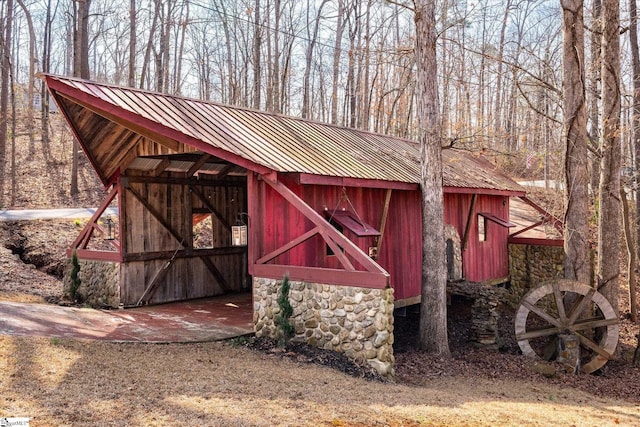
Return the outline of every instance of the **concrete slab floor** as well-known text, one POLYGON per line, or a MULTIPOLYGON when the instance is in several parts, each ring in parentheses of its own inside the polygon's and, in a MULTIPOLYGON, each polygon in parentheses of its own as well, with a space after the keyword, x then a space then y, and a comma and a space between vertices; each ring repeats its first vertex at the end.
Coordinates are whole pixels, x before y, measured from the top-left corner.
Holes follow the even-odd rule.
POLYGON ((45 304, 20 303, 0 301, 0 334, 45 336, 103 340, 117 342, 145 342, 150 343, 197 342, 221 340, 254 333, 252 298, 250 293, 243 293, 210 298, 119 310, 106 310, 86 308, 67 307, 45 304))

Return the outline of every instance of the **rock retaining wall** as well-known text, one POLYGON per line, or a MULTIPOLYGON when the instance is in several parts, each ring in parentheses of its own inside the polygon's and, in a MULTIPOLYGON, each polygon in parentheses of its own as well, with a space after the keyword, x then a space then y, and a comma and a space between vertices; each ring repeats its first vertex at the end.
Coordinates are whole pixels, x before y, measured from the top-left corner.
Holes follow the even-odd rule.
MULTIPOLYGON (((79 259, 80 270, 77 276, 81 279, 81 284, 78 292, 81 296, 83 302, 91 306, 100 307, 110 307, 117 308, 120 302, 119 273, 119 263, 100 261, 85 260, 79 259)), ((65 269, 64 282, 64 286, 65 294, 69 295, 69 291, 71 283, 70 275, 72 267, 71 259, 69 258, 65 269)))
POLYGON ((546 281, 563 277, 564 249, 560 246, 550 246, 509 244, 509 257, 511 284, 511 295, 514 300, 513 303, 518 303, 527 291, 541 283, 546 281))
POLYGON ((447 292, 452 295, 458 295, 473 300, 472 313, 472 325, 471 325, 473 345, 477 347, 486 348, 493 350, 498 350, 500 345, 499 328, 499 322, 500 318, 499 307, 506 294, 506 290, 495 286, 479 283, 462 281, 458 282, 449 282, 447 286, 447 292))
MULTIPOLYGON (((394 361, 393 348, 394 337, 393 332, 393 289, 373 289, 291 281, 289 300, 293 308, 293 314, 289 319, 295 330, 293 340, 326 349, 341 352, 350 358, 359 362, 366 362, 382 375, 393 375, 393 365, 394 361)), ((261 337, 280 338, 280 331, 274 322, 280 311, 277 299, 280 293, 282 280, 253 278, 254 319, 256 336, 261 337)))

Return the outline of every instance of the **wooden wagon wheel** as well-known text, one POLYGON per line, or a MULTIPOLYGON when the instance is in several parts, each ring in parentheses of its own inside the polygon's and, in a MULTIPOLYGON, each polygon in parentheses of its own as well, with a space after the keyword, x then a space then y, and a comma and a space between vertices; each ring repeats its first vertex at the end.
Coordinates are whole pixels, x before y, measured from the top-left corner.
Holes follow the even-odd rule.
POLYGON ((560 334, 572 334, 577 336, 582 347, 590 351, 593 356, 590 360, 582 365, 582 370, 587 373, 591 373, 602 367, 612 356, 617 345, 619 333, 618 319, 612 307, 605 297, 590 286, 570 280, 558 280, 544 283, 526 294, 519 305, 515 318, 515 333, 518 344, 524 355, 532 357, 541 357, 540 351, 535 351, 529 341, 541 338, 551 339, 560 334), (574 301, 572 305, 566 301, 574 301), (536 315, 529 318, 530 313, 536 315))

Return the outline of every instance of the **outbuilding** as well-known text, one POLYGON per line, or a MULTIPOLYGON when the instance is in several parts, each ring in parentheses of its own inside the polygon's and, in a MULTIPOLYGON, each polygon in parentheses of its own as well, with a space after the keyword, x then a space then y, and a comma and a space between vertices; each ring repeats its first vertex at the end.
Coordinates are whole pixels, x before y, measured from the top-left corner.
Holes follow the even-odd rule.
MULTIPOLYGON (((253 292, 256 333, 272 336, 278 332, 274 319, 279 310, 275 299, 284 275, 290 278, 296 336, 313 344, 346 352, 352 357, 365 359, 381 371, 389 370, 393 360, 393 308, 419 303, 421 280, 421 215, 419 145, 409 140, 259 111, 60 76, 42 75, 54 99, 109 194, 102 205, 68 251, 81 259, 81 267, 97 278, 84 286, 95 304, 133 306, 212 296, 233 292, 253 292), (106 207, 117 205, 119 214, 113 218, 104 215, 106 207)), ((497 284, 509 281, 509 199, 514 196, 525 196, 525 190, 483 158, 466 151, 446 148, 443 152, 444 196, 447 243, 443 242, 450 279, 497 284)))

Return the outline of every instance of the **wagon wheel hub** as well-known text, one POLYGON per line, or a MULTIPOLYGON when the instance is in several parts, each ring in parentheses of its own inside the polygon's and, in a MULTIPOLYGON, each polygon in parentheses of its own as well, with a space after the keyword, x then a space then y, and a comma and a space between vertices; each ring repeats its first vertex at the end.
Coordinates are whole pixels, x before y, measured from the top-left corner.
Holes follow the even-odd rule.
POLYGON ((612 356, 617 345, 619 333, 618 319, 614 310, 605 297, 590 286, 570 280, 559 280, 545 283, 527 293, 523 298, 517 310, 515 318, 515 333, 518 344, 524 355, 532 357, 541 357, 533 347, 531 342, 537 340, 551 339, 560 334, 569 334, 577 336, 582 347, 590 351, 593 357, 581 367, 584 372, 591 373, 602 367, 612 356))

